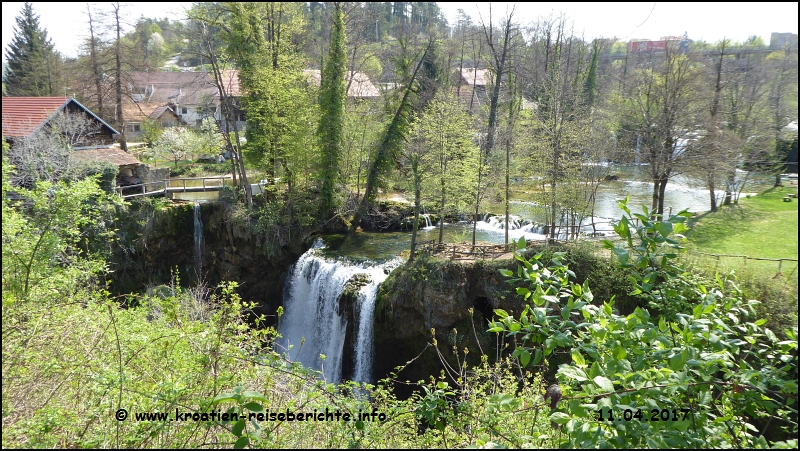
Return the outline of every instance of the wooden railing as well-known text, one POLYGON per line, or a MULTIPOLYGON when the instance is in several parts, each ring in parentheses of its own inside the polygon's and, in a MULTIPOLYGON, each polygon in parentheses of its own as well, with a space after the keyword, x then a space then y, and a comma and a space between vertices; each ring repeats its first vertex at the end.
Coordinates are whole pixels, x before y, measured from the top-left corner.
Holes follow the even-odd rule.
POLYGON ((223 176, 215 177, 172 178, 158 181, 119 187, 115 188, 116 192, 124 199, 147 196, 158 196, 176 192, 197 192, 214 191, 219 190, 226 185, 226 180, 230 180, 232 185, 232 178, 223 176), (201 181, 201 185, 195 186, 187 185, 187 181, 201 181), (173 186, 176 182, 179 186, 173 186))
MULTIPOLYGON (((419 252, 443 258, 448 258, 451 260, 472 260, 489 259, 493 260, 516 249, 517 243, 490 245, 452 244, 439 243, 433 240, 420 243, 419 252)), ((527 245, 538 243, 545 244, 554 240, 526 240, 527 245)))

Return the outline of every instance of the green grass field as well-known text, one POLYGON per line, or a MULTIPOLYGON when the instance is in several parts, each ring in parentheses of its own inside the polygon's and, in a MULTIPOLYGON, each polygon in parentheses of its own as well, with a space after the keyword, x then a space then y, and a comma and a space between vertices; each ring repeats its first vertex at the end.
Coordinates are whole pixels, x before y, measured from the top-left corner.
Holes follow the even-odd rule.
POLYGON ((691 220, 689 225, 693 228, 687 235, 698 251, 721 254, 745 255, 755 257, 780 258, 798 258, 798 199, 792 199, 792 202, 784 202, 783 197, 790 193, 798 193, 797 187, 779 187, 769 189, 754 197, 740 199, 739 205, 725 206, 715 213, 706 213, 691 220))
POLYGON ((695 252, 777 259, 785 258, 797 260, 798 256, 798 199, 794 198, 791 202, 784 202, 782 198, 792 193, 796 195, 798 191, 797 186, 783 186, 769 189, 753 197, 740 199, 739 205, 723 206, 717 213, 705 213, 690 220, 691 230, 686 234, 690 241, 691 257, 714 265, 723 270, 734 269, 739 273, 752 271, 766 273, 780 280, 797 285, 797 262, 785 261, 778 266, 780 262, 748 260, 742 258, 701 256, 695 252))

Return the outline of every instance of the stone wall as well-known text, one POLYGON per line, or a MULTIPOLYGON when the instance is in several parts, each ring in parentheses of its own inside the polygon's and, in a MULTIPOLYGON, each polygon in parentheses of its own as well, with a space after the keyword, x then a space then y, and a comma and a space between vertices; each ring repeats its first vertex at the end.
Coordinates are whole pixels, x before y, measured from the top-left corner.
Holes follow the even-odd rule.
POLYGON ((165 180, 170 177, 170 168, 153 168, 148 165, 144 164, 137 167, 136 172, 142 183, 147 183, 165 180))

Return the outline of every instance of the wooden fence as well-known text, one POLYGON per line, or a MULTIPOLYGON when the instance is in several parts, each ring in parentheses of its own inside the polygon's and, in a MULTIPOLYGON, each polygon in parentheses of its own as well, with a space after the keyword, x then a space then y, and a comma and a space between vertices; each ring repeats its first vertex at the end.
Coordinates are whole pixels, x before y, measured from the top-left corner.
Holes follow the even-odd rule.
MULTIPOLYGON (((419 243, 419 252, 442 258, 448 258, 451 260, 472 260, 489 259, 493 260, 516 249, 517 244, 513 242, 508 244, 486 245, 473 245, 465 243, 459 244, 453 244, 439 243, 434 240, 419 243)), ((549 240, 527 240, 527 245, 537 244, 547 244, 555 241, 551 239, 549 240)))
POLYGON ((756 261, 777 262, 777 270, 776 275, 783 275, 783 271, 788 269, 792 273, 796 271, 798 264, 798 259, 784 258, 773 258, 753 257, 742 255, 719 254, 707 253, 693 250, 689 250, 689 254, 695 254, 710 258, 715 260, 715 269, 721 269, 722 265, 722 259, 742 259, 742 263, 746 268, 748 260, 756 261), (784 262, 788 263, 784 266, 784 262))

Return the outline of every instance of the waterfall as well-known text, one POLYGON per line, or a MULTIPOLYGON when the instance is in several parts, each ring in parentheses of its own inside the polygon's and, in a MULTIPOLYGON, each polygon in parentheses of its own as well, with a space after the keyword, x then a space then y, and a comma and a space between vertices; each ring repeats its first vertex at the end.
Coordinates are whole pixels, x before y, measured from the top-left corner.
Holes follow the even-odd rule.
POLYGON ((422 230, 429 230, 434 228, 434 226, 432 226, 430 219, 429 214, 421 214, 420 217, 425 219, 425 227, 422 228, 422 230))
POLYGON ((284 292, 284 315, 281 320, 280 331, 283 338, 278 341, 279 352, 286 352, 290 360, 301 362, 304 366, 322 372, 325 380, 330 383, 338 383, 343 379, 342 367, 347 326, 346 312, 340 311, 339 300, 348 283, 355 275, 364 274, 368 280, 359 290, 356 296, 354 367, 353 381, 370 382, 372 365, 373 341, 373 315, 378 288, 388 275, 389 269, 400 264, 398 259, 382 265, 370 264, 359 264, 326 258, 320 254, 323 243, 319 239, 310 250, 301 256, 290 272, 284 292), (321 359, 320 354, 325 354, 325 360, 321 359))
POLYGON ((194 255, 195 271, 198 277, 200 277, 202 265, 203 239, 203 224, 201 218, 200 202, 194 202, 194 255))

